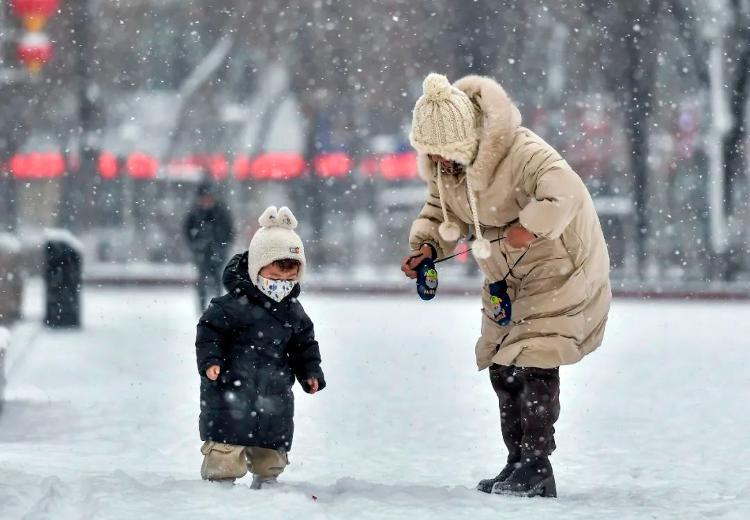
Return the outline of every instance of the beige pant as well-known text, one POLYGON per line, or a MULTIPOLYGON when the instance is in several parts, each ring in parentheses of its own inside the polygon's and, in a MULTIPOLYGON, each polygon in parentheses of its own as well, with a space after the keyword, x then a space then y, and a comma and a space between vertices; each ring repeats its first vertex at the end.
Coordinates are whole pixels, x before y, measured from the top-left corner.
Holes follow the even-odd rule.
POLYGON ((288 458, 286 452, 278 450, 227 444, 210 441, 205 441, 201 449, 204 458, 201 468, 201 477, 206 480, 232 480, 245 476, 249 470, 252 474, 263 479, 274 479, 280 475, 288 463, 288 458))

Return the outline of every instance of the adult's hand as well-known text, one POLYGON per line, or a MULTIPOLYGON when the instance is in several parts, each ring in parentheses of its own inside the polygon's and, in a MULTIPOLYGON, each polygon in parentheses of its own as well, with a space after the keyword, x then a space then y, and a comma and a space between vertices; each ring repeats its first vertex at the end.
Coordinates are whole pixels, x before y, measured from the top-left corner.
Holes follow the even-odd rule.
POLYGON ((535 235, 522 226, 520 225, 514 225, 507 230, 505 236, 506 241, 511 247, 519 249, 524 249, 530 246, 531 243, 536 239, 535 235))
POLYGON ((416 267, 426 258, 432 258, 432 249, 428 244, 423 244, 419 250, 413 251, 402 259, 401 269, 407 277, 413 279, 417 277, 416 267))

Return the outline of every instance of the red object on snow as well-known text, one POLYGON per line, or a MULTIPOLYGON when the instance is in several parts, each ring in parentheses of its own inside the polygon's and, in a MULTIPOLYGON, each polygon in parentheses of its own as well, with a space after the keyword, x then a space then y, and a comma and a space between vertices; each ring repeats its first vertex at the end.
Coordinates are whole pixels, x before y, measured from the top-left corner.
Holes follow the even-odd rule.
POLYGON ((55 152, 39 153, 19 154, 14 156, 9 163, 11 173, 16 179, 23 180, 28 180, 49 179, 62 177, 65 173, 65 161, 61 153, 55 152))
POLYGON ((323 153, 316 156, 314 160, 314 169, 317 176, 325 178, 337 178, 346 177, 352 171, 352 160, 345 152, 335 152, 333 153, 323 153))
POLYGON ((99 157, 98 162, 98 169, 101 177, 106 180, 112 180, 118 177, 119 170, 117 158, 114 154, 107 152, 102 152, 99 157))
POLYGON ((402 152, 388 155, 381 158, 379 166, 382 177, 387 180, 409 180, 417 177, 416 153, 412 152, 402 152))
POLYGON ((132 178, 140 180, 148 180, 156 178, 159 168, 159 161, 153 157, 143 153, 133 153, 128 158, 126 164, 126 169, 128 173, 132 178))
POLYGON ((27 69, 33 73, 38 73, 41 69, 51 58, 53 54, 53 49, 52 44, 46 34, 39 32, 32 32, 24 35, 19 42, 17 50, 18 59, 25 65, 27 69))
POLYGON ((285 181, 302 176, 306 170, 307 166, 302 156, 298 153, 284 152, 268 152, 251 159, 243 155, 238 155, 235 160, 234 166, 235 176, 241 180, 251 179, 258 180, 281 180, 285 181))

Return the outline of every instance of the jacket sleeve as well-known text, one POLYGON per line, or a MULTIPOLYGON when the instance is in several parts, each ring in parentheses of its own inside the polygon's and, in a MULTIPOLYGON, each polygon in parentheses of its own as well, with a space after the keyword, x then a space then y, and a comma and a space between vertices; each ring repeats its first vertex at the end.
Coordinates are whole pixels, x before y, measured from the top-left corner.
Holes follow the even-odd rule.
MULTIPOLYGON (((412 250, 417 250, 423 244, 429 244, 435 249, 439 257, 444 257, 455 249, 458 241, 445 241, 440 235, 438 229, 444 219, 441 207, 439 193, 435 176, 428 181, 428 196, 418 216, 412 224, 409 237, 409 245, 412 250)), ((469 229, 467 225, 456 217, 451 210, 447 208, 449 220, 459 226, 461 236, 467 236, 469 229)))
POLYGON ((201 317, 197 326, 196 345, 197 367, 200 375, 204 376, 206 369, 213 365, 224 367, 226 362, 225 353, 225 347, 230 336, 232 329, 229 318, 223 308, 213 300, 201 317))
POLYGON ((312 377, 318 379, 320 391, 326 386, 324 375, 321 366, 321 357, 318 343, 315 339, 313 323, 306 314, 305 314, 299 331, 293 335, 289 352, 290 363, 295 376, 305 392, 310 393, 310 388, 306 380, 312 377))
POLYGON ((520 224, 535 235, 549 239, 555 239, 560 236, 578 212, 586 196, 587 190, 581 179, 563 159, 551 148, 541 147, 533 148, 526 153, 522 175, 524 188, 533 198, 521 211, 519 215, 520 224))

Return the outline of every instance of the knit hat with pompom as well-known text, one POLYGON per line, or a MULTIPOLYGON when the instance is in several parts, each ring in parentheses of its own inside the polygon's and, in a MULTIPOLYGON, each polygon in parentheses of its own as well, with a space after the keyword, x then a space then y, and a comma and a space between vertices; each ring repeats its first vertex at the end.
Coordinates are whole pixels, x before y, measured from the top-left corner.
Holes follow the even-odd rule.
MULTIPOLYGON (((465 92, 451 85, 444 75, 430 73, 423 82, 423 94, 418 100, 414 108, 410 141, 412 145, 419 153, 440 155, 444 158, 469 166, 474 160, 479 144, 480 112, 465 92)), ((483 235, 478 210, 478 198, 472 184, 471 176, 466 176, 467 195, 474 227, 474 240, 471 248, 474 255, 478 260, 485 260, 491 256, 491 244, 483 235)), ((460 238, 461 230, 457 223, 450 221, 445 198, 441 164, 434 164, 443 220, 438 229, 441 238, 448 242, 455 242, 460 238)))
POLYGON ((248 264, 250 280, 257 287, 259 270, 277 260, 292 259, 300 262, 299 272, 297 280, 301 280, 304 273, 306 262, 302 240, 294 230, 298 226, 298 221, 288 207, 282 207, 278 209, 274 206, 269 206, 258 219, 260 227, 251 239, 248 251, 248 264))
POLYGON ((465 165, 470 164, 476 155, 478 144, 479 111, 464 92, 452 86, 445 75, 430 73, 423 82, 423 95, 419 98, 414 107, 410 140, 413 147, 420 153, 438 155, 465 165))

